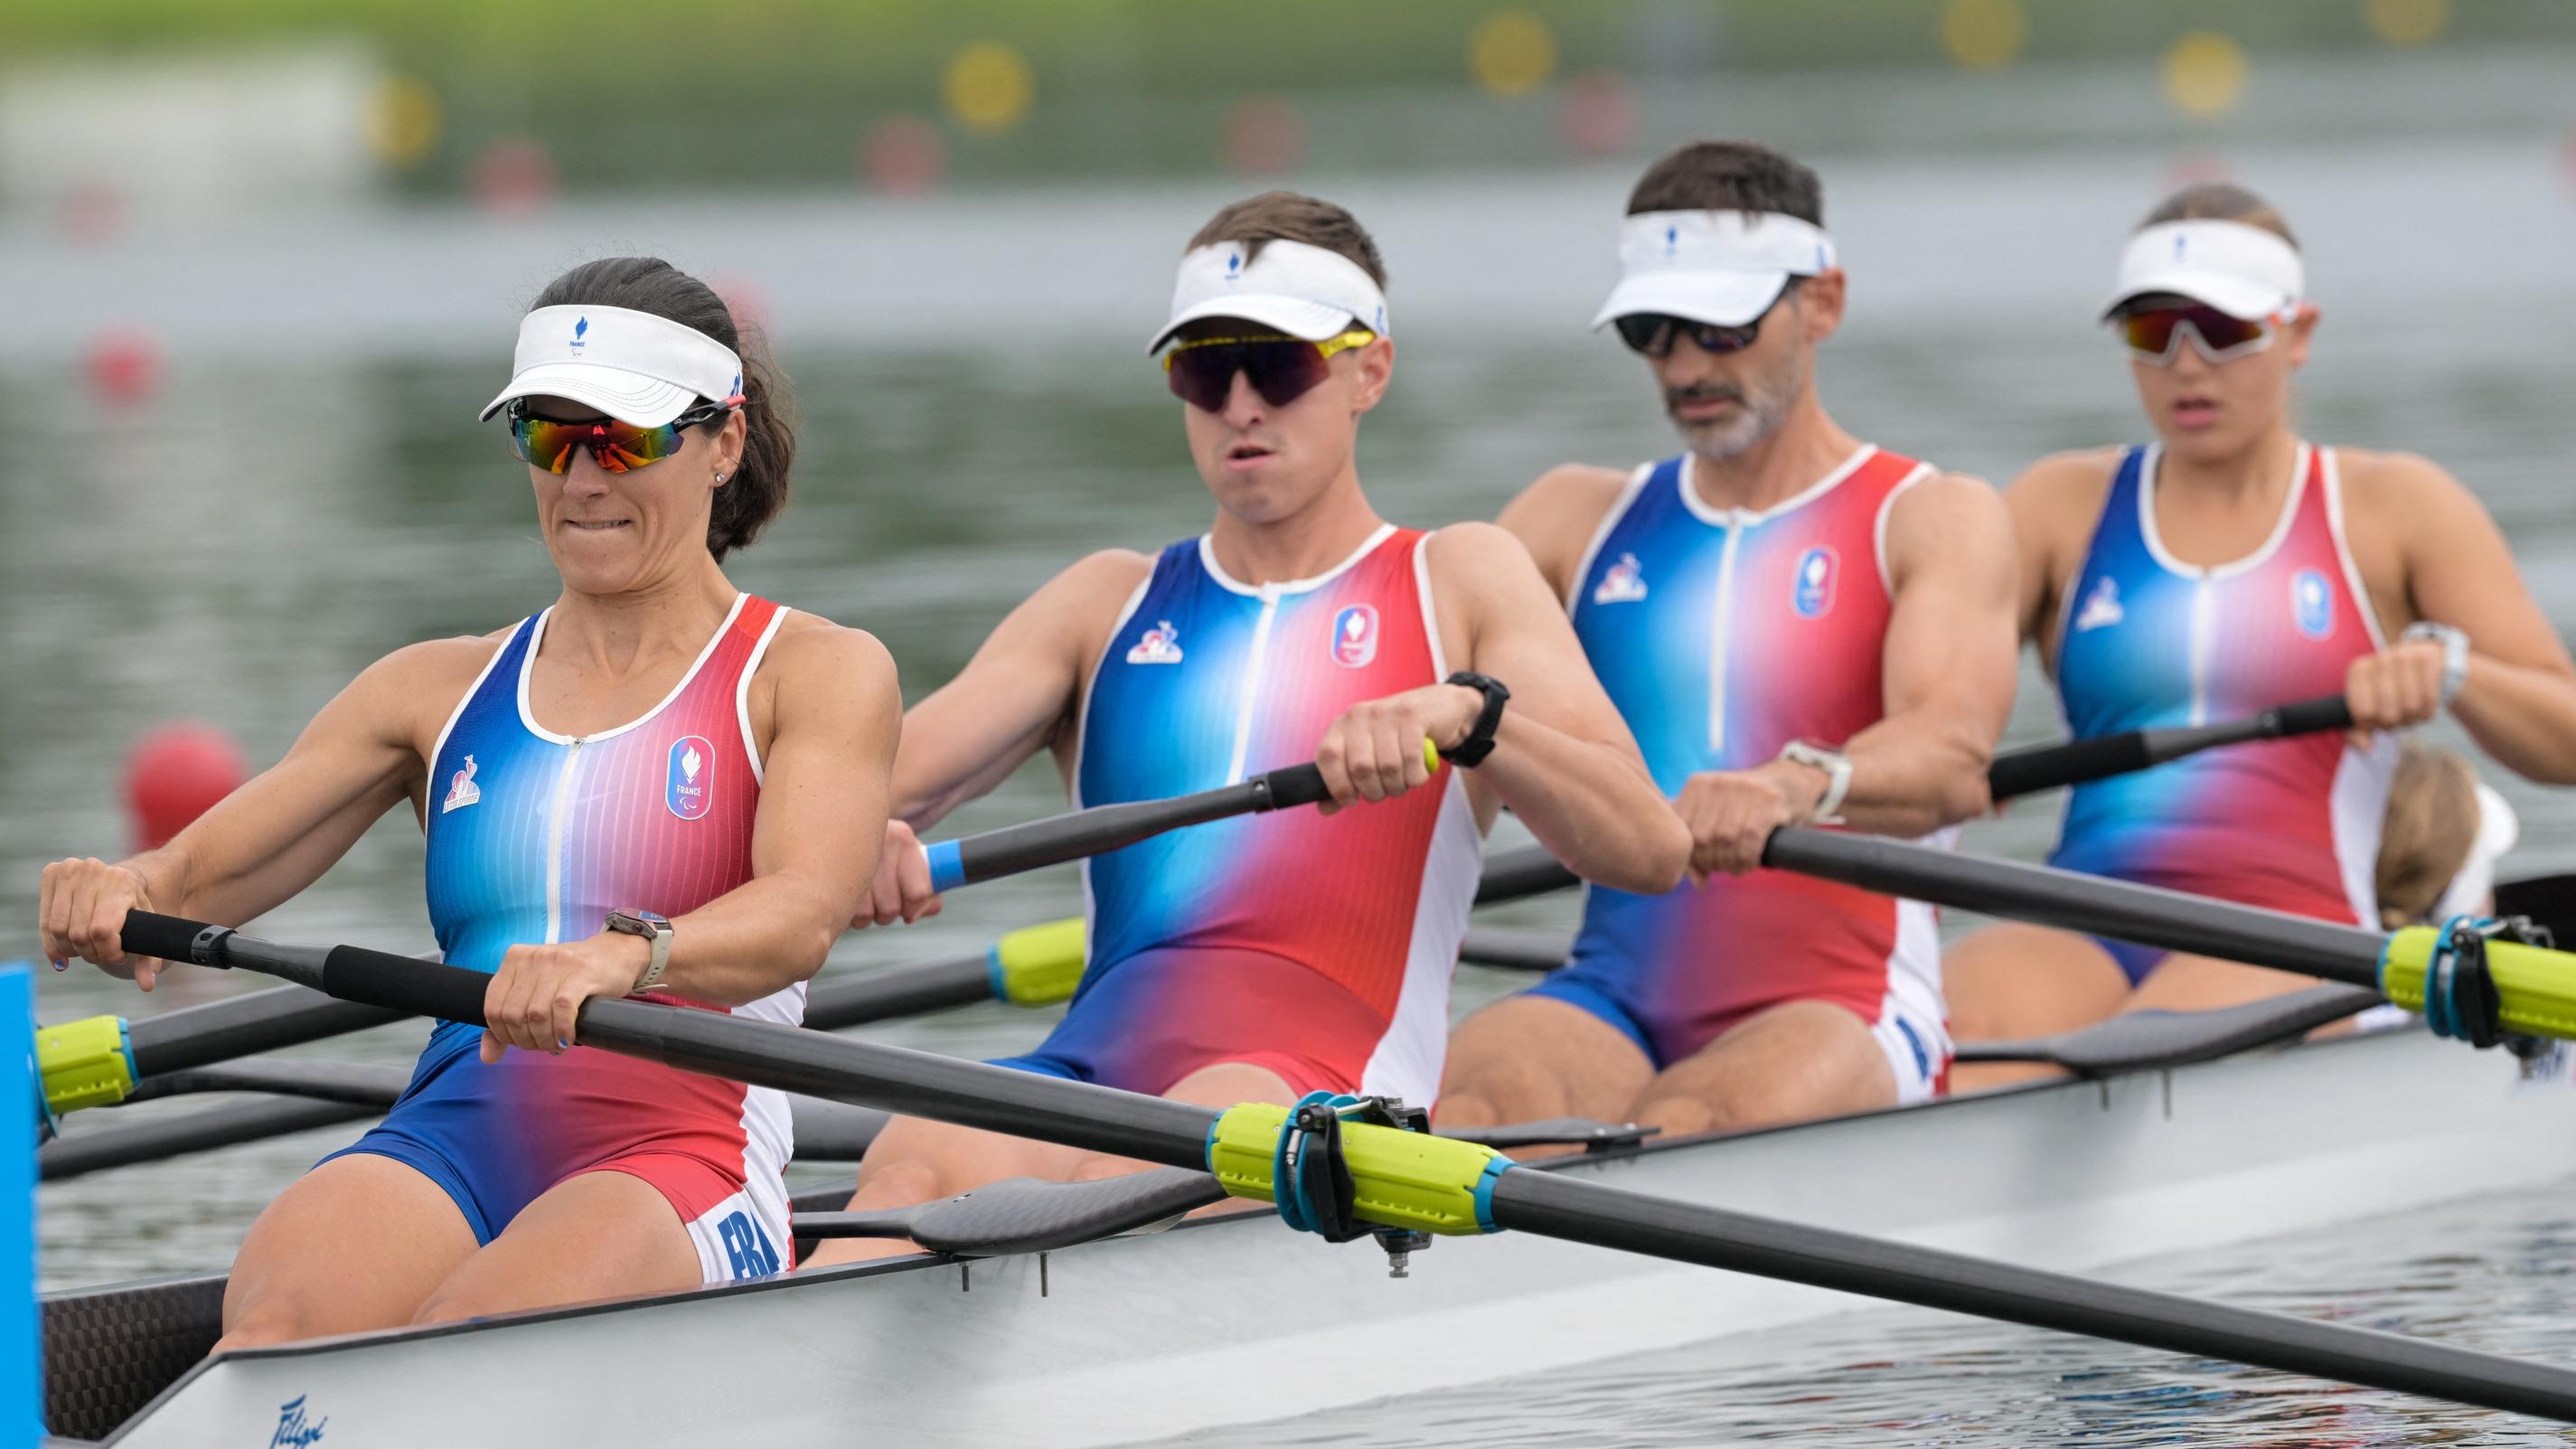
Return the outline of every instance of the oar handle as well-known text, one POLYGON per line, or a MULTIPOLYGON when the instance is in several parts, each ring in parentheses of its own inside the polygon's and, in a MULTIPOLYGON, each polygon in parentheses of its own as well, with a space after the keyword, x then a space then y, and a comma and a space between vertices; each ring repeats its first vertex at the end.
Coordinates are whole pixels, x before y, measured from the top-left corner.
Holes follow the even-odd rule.
POLYGON ((1319 769, 1311 762, 1273 770, 1228 786, 1167 799, 1098 806, 1024 824, 924 846, 934 891, 942 891, 1105 853, 1186 825, 1321 802, 1329 796, 1319 769))
MULTIPOLYGON (((421 1015, 478 1026, 484 1024, 483 1003, 492 977, 482 972, 356 946, 342 945, 329 948, 274 948, 276 954, 303 957, 293 963, 312 979, 292 978, 341 1000, 362 999, 369 1005, 408 1015, 421 1015), (366 983, 362 988, 351 984, 362 977, 366 983)), ((224 944, 235 932, 225 927, 137 910, 127 914, 120 935, 128 952, 216 967, 229 967, 224 944)))
POLYGON ((2006 752, 1995 757, 1988 770, 1990 796, 1998 801, 2049 789, 2126 774, 2216 747, 2352 727, 2348 702, 2339 694, 2290 703, 2243 719, 2209 725, 2146 729, 2006 752))

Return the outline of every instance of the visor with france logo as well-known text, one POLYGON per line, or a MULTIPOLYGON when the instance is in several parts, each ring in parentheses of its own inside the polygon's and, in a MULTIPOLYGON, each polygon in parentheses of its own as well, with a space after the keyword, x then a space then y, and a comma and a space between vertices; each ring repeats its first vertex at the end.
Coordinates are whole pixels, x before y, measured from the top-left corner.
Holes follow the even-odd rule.
POLYGON ((2103 306, 2100 317, 2107 322, 2129 302, 2141 296, 2170 294, 2202 303, 2243 321, 2279 318, 2296 309, 2304 295, 2304 266, 2297 249, 2275 232, 2240 222, 2200 219, 2151 225, 2136 232, 2122 252, 2115 289, 2103 306))
POLYGON ((1836 251, 1830 236, 1814 224, 1786 214, 1722 210, 1645 212, 1629 215, 1622 224, 1619 249, 1621 277, 1591 325, 1596 330, 1631 315, 1667 315, 1718 326, 1741 327, 1758 319, 1776 301, 1792 276, 1816 276, 1836 265, 1836 251))
POLYGON ((478 416, 486 420, 516 398, 559 395, 637 427, 663 427, 701 400, 737 403, 742 393, 742 366, 737 353, 705 334, 655 314, 617 307, 566 305, 533 309, 523 319, 514 358, 514 377, 478 416))
POLYGON ((1180 262, 1169 319, 1148 344, 1149 355, 1162 349, 1189 323, 1215 317, 1242 319, 1306 341, 1325 342, 1356 326, 1383 336, 1390 336, 1384 292, 1361 266, 1341 254, 1305 243, 1276 239, 1263 242, 1256 255, 1246 242, 1227 241, 1193 249, 1180 262))

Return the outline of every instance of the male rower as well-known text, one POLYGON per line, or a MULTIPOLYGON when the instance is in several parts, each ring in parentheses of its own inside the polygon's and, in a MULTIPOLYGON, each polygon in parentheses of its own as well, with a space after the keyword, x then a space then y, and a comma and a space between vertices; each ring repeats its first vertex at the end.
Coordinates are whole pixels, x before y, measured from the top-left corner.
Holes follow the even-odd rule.
MULTIPOLYGON (((1040 1048, 1006 1065, 1204 1104, 1293 1100, 1312 1090, 1391 1095, 1428 1105, 1440 1080, 1450 978, 1480 871, 1480 836, 1502 803, 1575 871, 1624 889, 1655 893, 1679 880, 1690 848, 1548 589, 1517 540, 1487 523, 1416 532, 1383 521, 1364 494, 1354 458, 1358 423, 1382 398, 1395 371, 1382 265, 1376 245, 1347 210, 1310 197, 1275 191, 1224 207, 1188 244, 1167 323, 1155 334, 1194 460, 1218 507, 1212 530, 1149 555, 1111 550, 1079 560, 1010 614, 955 680, 909 712, 896 767, 894 825, 869 920, 916 919, 934 900, 913 834, 1050 749, 1081 807, 1182 794, 1313 758, 1333 795, 1330 806, 1198 825, 1085 862, 1089 964, 1066 1017, 1040 1048), (1428 768, 1426 740, 1455 768, 1428 768)), ((1130 1164, 954 1126, 902 1119, 877 1140, 860 1172, 854 1210, 925 1201, 1015 1174, 1067 1179, 1127 1170, 1130 1164)), ((828 1243, 815 1262, 883 1255, 903 1244, 828 1243)))
POLYGON ((2015 680, 2014 551, 2008 515, 1987 485, 1858 441, 1827 414, 1814 387, 1814 354, 1841 324, 1846 294, 1813 171, 1764 145, 1702 141, 1655 162, 1633 191, 1620 237, 1621 279, 1597 318, 1643 358, 1688 446, 1679 456, 1628 471, 1563 465, 1534 482, 1502 515, 1568 609, 1584 648, 1694 838, 1689 881, 1669 891, 1636 893, 1613 881, 1595 885, 1567 968, 1468 1019, 1453 1040, 1439 1122, 1452 1128, 1569 1115, 1652 1123, 1671 1133, 1744 1127, 1924 1100, 1937 1088, 1949 1056, 1932 909, 1920 904, 1757 867, 1773 829, 1812 821, 1939 841, 1988 804, 1983 770, 2007 716, 2015 680))

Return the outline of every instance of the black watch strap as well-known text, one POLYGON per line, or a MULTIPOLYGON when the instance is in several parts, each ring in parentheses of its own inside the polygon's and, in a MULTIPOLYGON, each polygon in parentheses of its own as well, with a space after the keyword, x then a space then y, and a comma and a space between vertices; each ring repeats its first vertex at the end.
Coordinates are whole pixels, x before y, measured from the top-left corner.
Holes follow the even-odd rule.
POLYGON ((1483 706, 1467 737, 1454 747, 1440 752, 1443 759, 1462 768, 1473 768, 1490 755, 1494 747, 1496 732, 1511 691, 1500 682, 1486 675, 1470 671, 1457 671, 1448 676, 1445 683, 1476 689, 1484 696, 1483 706))

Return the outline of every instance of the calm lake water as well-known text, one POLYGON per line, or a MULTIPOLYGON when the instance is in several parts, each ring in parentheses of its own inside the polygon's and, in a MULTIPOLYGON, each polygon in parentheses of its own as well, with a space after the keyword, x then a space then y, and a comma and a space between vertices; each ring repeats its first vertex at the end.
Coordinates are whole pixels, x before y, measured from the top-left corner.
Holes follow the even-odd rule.
MULTIPOLYGON (((51 857, 122 852, 117 765, 133 738, 172 716, 215 720, 265 762, 364 664, 409 640, 495 628, 547 604, 555 590, 518 467, 472 413, 504 377, 515 307, 567 261, 617 250, 658 249, 767 301, 806 419, 792 513, 733 573, 744 587, 879 633, 916 696, 950 674, 1003 612, 1048 573, 1097 546, 1149 547, 1203 530, 1210 506, 1181 449, 1176 407, 1143 354, 1180 240, 1231 188, 1212 186, 922 202, 707 200, 564 212, 512 229, 440 212, 259 220, 75 253, 28 226, 0 227, 0 271, 22 281, 25 321, 0 343, 0 401, 11 420, 0 498, 0 959, 33 954, 34 873, 51 857), (65 388, 94 330, 151 319, 168 353, 152 396, 113 404, 65 388)), ((2479 137, 2394 145, 2303 141, 2231 151, 2237 173, 2275 192, 2305 233, 2328 322, 2304 389, 2304 424, 2320 440, 2426 452, 2465 477, 2507 528, 2529 580, 2563 631, 2576 621, 2576 503, 2566 441, 2576 196, 2549 140, 2479 137)), ((1967 154, 1939 165, 1819 157, 1854 282, 1853 320, 1822 361, 1826 401, 1860 435, 2000 482, 2043 452, 2137 435, 2124 367, 2090 319, 2120 235, 2169 179, 2173 156, 2103 146, 2068 155, 1967 154)), ((1885 1313, 1765 1341, 1760 1362, 1693 1355, 1334 1416, 1279 1443, 1703 1442, 1796 1434, 1846 1443, 2314 1443, 2315 1423, 2271 1381, 2103 1346, 1885 1313)), ((1673 448, 1639 365, 1581 325, 1605 281, 1626 168, 1330 185, 1382 233, 1394 272, 1400 379, 1362 440, 1362 470, 1382 511, 1409 524, 1489 517, 1530 477, 1564 459, 1626 464, 1673 448)), ((2422 1331, 2565 1358, 2567 1224, 2545 1196, 2460 1207, 2439 1222, 2459 1261, 2410 1257, 2424 1225, 2382 1224, 2150 1271, 2149 1279, 2296 1308, 2356 1292, 2422 1331)), ((42 1194, 43 1280, 56 1286, 222 1266, 257 1208, 353 1127, 73 1181, 42 1194)), ((262 924, 270 937, 426 949, 417 829, 389 819, 320 884, 262 924)), ((1059 870, 958 894, 936 922, 845 938, 829 969, 858 972, 980 948, 1000 931, 1077 909, 1074 875, 1059 870)), ((83 967, 39 983, 44 1019, 186 1006, 246 985, 188 972, 148 999, 83 967)), ((2342 1397, 2339 1443, 2508 1442, 2490 1420, 2342 1397)), ((884 1041, 983 1055, 1033 1044, 1047 1016, 990 1006, 882 1028, 884 1041)), ((2524 821, 2516 874, 2576 866, 2576 807, 2502 778, 2524 821)), ((1061 786, 1034 767, 944 827, 977 830, 1061 809, 1061 786)), ((1969 828, 1967 848, 2028 858, 2043 851, 2055 812, 2044 802, 1969 828)), ((407 1061, 423 1033, 406 1025, 310 1048, 335 1059, 407 1061)), ((2029 670, 2010 742, 2053 735, 2054 707, 2029 670)), ((1461 1013, 1517 983, 1472 967, 1459 977, 1461 1013)), ((1500 923, 1567 924, 1561 899, 1495 913, 1500 923)))

